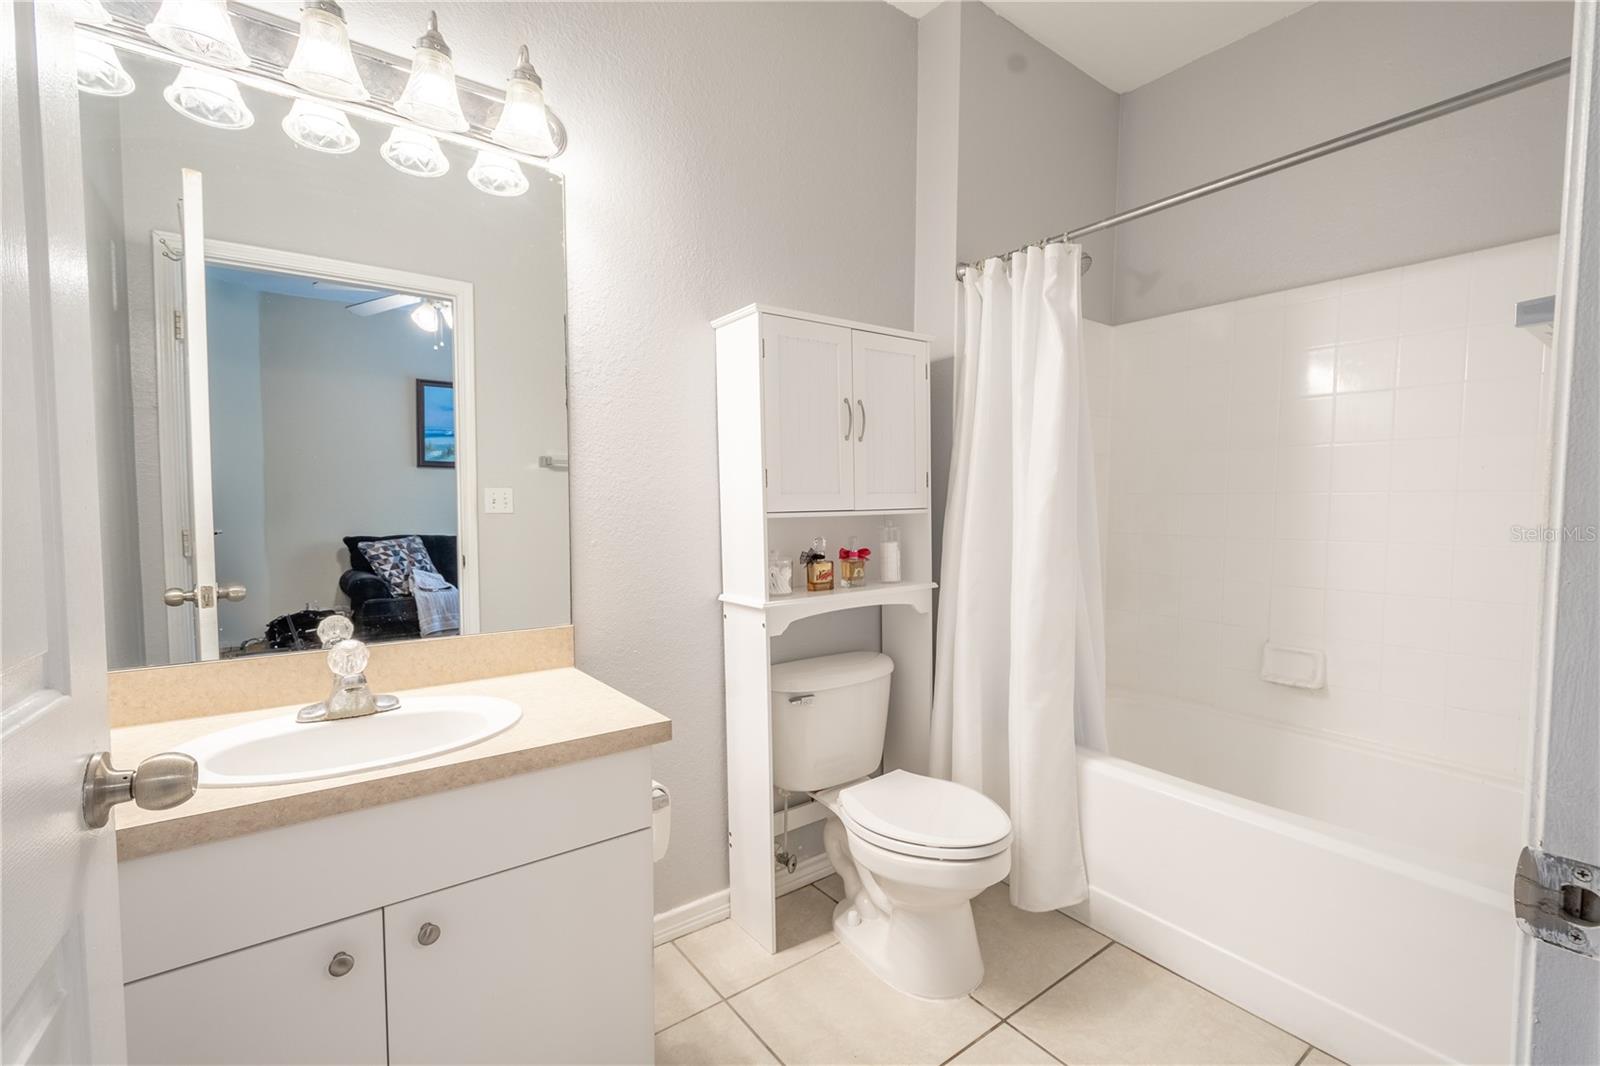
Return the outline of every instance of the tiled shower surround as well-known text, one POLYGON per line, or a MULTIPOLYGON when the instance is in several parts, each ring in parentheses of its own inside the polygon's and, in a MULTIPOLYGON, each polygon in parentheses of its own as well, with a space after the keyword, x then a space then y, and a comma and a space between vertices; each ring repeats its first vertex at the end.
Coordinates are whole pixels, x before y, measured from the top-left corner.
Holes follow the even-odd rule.
POLYGON ((1087 334, 1108 578, 1108 659, 1112 688, 1189 701, 1506 780, 1520 776, 1532 692, 1549 448, 1550 357, 1538 339, 1512 325, 1515 302, 1554 292, 1554 236, 1111 328, 1090 325, 1087 334), (1259 681, 1262 645, 1269 641, 1327 652, 1327 687, 1311 692, 1259 681))

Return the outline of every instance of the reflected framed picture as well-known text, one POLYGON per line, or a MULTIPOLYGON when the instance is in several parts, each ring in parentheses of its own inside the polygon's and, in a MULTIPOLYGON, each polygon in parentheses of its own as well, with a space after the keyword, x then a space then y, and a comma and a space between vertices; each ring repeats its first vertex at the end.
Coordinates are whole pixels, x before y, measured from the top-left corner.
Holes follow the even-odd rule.
POLYGON ((456 439, 453 383, 448 381, 416 379, 416 466, 421 467, 454 468, 456 457, 456 439))

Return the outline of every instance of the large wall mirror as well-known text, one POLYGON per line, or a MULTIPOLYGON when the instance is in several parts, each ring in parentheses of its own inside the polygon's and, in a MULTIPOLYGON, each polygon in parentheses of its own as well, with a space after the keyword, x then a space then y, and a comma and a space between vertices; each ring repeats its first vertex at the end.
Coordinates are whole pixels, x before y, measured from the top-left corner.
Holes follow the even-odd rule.
POLYGON ((565 343, 564 187, 558 174, 528 167, 526 191, 497 196, 468 181, 473 152, 445 143, 445 173, 422 177, 396 168, 377 149, 393 132, 387 125, 350 118, 361 149, 340 154, 303 147, 284 132, 292 101, 243 87, 237 102, 253 120, 243 129, 236 104, 208 109, 203 93, 182 95, 184 68, 136 55, 123 56, 134 89, 123 96, 80 95, 96 379, 92 407, 100 461, 108 660, 113 668, 193 662, 315 647, 316 623, 330 611, 348 614, 362 640, 381 641, 559 625, 570 621, 565 343))

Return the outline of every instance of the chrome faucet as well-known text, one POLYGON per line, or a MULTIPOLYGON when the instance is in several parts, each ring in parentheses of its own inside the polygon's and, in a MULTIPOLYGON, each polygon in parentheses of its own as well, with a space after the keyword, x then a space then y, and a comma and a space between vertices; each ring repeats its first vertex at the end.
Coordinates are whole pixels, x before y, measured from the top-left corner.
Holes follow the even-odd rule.
POLYGON ((391 695, 373 695, 364 672, 370 656, 367 646, 362 642, 351 638, 354 628, 350 620, 340 615, 331 615, 318 624, 317 634, 328 651, 327 664, 334 677, 332 690, 325 701, 304 706, 297 712, 296 721, 302 723, 329 721, 366 716, 399 707, 399 700, 391 695))

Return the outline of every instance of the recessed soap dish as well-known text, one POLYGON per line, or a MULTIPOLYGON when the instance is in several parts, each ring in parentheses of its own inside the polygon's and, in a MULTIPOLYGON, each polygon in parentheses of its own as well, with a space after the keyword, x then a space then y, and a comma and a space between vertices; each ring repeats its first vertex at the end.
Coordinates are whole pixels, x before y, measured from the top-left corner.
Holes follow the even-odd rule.
POLYGON ((1263 645, 1261 675, 1262 680, 1277 684, 1308 689, 1322 689, 1326 684, 1326 655, 1320 650, 1293 647, 1269 642, 1263 645))

